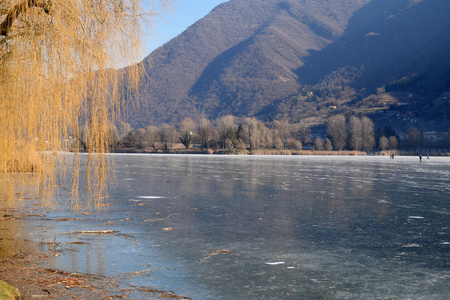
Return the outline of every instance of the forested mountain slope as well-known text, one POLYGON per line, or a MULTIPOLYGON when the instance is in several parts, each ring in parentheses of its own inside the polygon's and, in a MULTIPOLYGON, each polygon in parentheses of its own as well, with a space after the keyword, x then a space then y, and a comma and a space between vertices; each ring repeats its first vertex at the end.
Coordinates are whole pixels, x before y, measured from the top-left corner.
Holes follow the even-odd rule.
POLYGON ((330 106, 340 109, 366 109, 379 105, 378 100, 367 101, 367 97, 381 87, 394 90, 411 90, 415 94, 438 93, 450 87, 449 73, 450 59, 448 52, 450 48, 450 1, 439 0, 259 0, 232 0, 220 5, 177 37, 152 53, 143 62, 148 74, 140 91, 146 102, 137 109, 130 109, 128 115, 132 127, 138 127, 165 122, 174 123, 185 117, 197 118, 201 116, 212 118, 228 114, 239 116, 279 117, 286 116, 296 123, 305 117, 325 116, 330 106))

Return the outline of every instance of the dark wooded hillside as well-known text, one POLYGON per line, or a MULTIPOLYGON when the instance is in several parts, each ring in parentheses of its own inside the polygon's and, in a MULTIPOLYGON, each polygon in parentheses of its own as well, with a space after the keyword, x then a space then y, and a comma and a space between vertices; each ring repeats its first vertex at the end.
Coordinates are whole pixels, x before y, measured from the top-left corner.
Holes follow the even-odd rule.
POLYGON ((232 0, 220 5, 173 40, 156 50, 144 60, 149 75, 141 90, 147 102, 138 109, 129 109, 128 120, 135 128, 152 124, 175 123, 186 117, 197 118, 203 116, 211 119, 230 114, 237 116, 255 116, 263 120, 286 117, 293 123, 312 118, 317 123, 334 113, 372 114, 380 110, 409 110, 429 120, 440 119, 450 108, 436 100, 440 94, 450 88, 450 17, 450 0, 349 0, 341 1, 327 0, 232 0), (439 110, 432 112, 431 108, 438 106, 439 110))

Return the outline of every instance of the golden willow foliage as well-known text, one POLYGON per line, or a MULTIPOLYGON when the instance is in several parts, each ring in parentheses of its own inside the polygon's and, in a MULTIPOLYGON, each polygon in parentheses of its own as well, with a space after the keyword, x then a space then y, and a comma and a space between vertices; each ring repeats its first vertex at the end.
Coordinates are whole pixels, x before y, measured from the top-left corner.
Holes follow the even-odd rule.
MULTIPOLYGON (((94 198, 99 205, 105 191, 109 161, 104 154, 109 151, 113 127, 119 111, 120 102, 124 95, 124 85, 129 93, 137 89, 141 73, 138 65, 118 72, 113 69, 137 63, 140 58, 144 27, 158 11, 167 7, 169 0, 151 1, 129 0, 7 0, 0 3, 0 172, 38 172, 42 175, 41 192, 53 191, 59 180, 57 155, 59 151, 84 149, 90 154, 86 162, 88 206, 94 198), (75 144, 68 140, 73 137, 75 144)), ((77 197, 80 159, 74 159, 73 192, 77 197)))

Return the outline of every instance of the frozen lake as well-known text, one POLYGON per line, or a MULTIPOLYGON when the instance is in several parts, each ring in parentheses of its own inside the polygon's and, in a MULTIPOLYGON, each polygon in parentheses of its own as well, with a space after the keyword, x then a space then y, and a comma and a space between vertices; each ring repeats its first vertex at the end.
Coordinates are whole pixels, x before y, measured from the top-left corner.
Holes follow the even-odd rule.
POLYGON ((109 201, 112 205, 99 215, 70 214, 61 210, 48 213, 47 219, 57 220, 62 217, 82 218, 82 221, 53 222, 51 229, 46 221, 37 221, 31 233, 36 240, 56 240, 66 247, 65 252, 50 263, 57 269, 111 276, 141 271, 142 277, 126 276, 122 279, 131 285, 170 290, 194 299, 447 299, 450 294, 450 158, 426 158, 420 163, 418 157, 397 157, 393 160, 386 157, 234 156, 133 155, 115 155, 116 184, 109 201), (125 235, 76 236, 62 234, 74 230, 116 230, 125 235), (67 244, 76 240, 79 244, 67 244))

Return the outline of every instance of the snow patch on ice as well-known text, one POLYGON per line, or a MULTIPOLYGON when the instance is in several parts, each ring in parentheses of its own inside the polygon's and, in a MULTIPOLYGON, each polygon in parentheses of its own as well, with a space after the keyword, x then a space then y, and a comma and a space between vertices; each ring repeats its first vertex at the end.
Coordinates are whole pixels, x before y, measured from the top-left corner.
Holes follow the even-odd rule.
POLYGON ((410 243, 412 244, 403 245, 404 248, 417 248, 421 247, 421 245, 414 243, 410 243))

